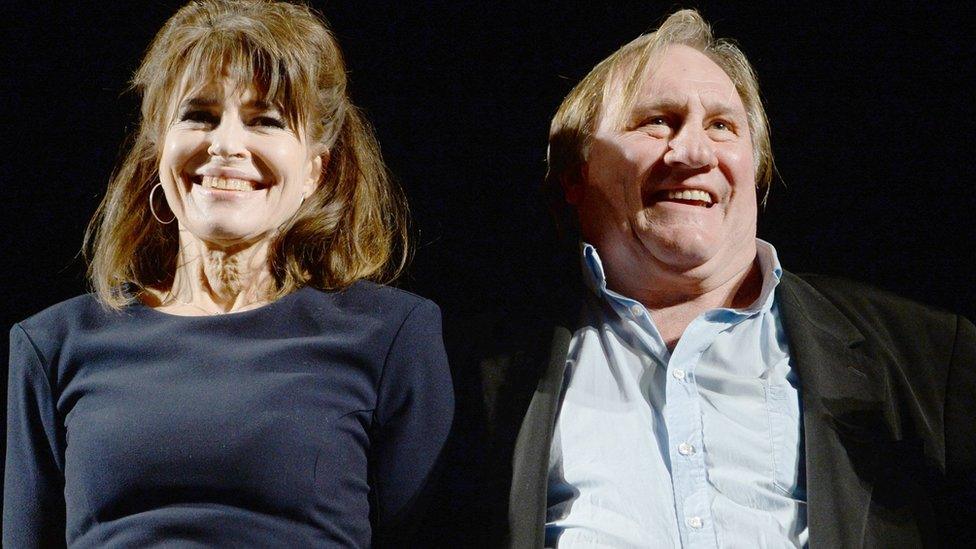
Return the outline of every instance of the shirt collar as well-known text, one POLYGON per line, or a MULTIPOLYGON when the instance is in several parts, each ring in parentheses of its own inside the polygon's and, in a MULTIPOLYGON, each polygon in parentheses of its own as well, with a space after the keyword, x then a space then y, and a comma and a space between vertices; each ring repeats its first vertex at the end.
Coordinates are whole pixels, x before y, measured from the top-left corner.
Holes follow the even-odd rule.
MULTIPOLYGON (((746 316, 750 316, 756 313, 769 311, 772 306, 774 297, 774 291, 782 276, 782 270, 775 248, 769 243, 756 237, 757 257, 763 282, 759 297, 750 306, 740 309, 724 309, 730 312, 746 316)), ((581 258, 584 281, 585 285, 598 296, 616 308, 620 306, 628 306, 635 301, 607 288, 606 274, 602 262, 595 247, 585 242, 581 242, 581 258)))

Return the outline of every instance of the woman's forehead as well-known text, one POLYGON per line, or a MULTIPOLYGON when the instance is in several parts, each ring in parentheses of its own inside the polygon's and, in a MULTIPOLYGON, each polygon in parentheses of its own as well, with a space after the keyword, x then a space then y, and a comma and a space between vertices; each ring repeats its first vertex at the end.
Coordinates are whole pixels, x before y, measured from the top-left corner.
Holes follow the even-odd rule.
POLYGON ((255 74, 251 74, 225 67, 188 67, 184 70, 177 93, 180 97, 202 95, 222 98, 228 94, 232 94, 264 97, 267 93, 268 85, 255 74))
POLYGON ((216 77, 212 75, 196 76, 191 73, 184 80, 172 99, 175 105, 183 105, 187 103, 192 103, 201 106, 216 106, 231 98, 237 100, 242 104, 256 109, 267 110, 290 111, 288 104, 279 97, 273 97, 268 93, 267 88, 256 79, 251 80, 234 78, 226 74, 216 77))
POLYGON ((186 82, 179 96, 182 101, 189 99, 214 102, 224 100, 229 97, 240 98, 243 102, 264 101, 264 94, 259 93, 257 86, 253 83, 239 83, 225 76, 220 78, 212 78, 205 80, 186 82))

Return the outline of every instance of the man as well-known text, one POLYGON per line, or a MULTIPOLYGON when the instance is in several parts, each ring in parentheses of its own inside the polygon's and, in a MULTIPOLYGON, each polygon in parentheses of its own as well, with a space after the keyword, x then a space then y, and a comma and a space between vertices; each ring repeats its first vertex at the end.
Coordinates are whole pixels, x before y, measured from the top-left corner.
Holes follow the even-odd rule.
POLYGON ((773 172, 767 122, 751 66, 736 45, 715 39, 697 12, 686 10, 671 15, 656 32, 639 37, 604 60, 565 98, 551 126, 547 187, 568 204, 581 239, 582 284, 571 316, 545 329, 513 327, 508 350, 480 363, 487 402, 496 440, 505 440, 504 415, 524 417, 513 449, 508 542, 515 547, 890 547, 972 543, 959 535, 973 524, 976 420, 971 409, 976 383, 976 330, 970 322, 858 284, 821 277, 800 277, 782 269, 773 246, 756 238, 757 205, 767 192, 773 172), (537 372, 535 393, 523 399, 517 388, 537 372))

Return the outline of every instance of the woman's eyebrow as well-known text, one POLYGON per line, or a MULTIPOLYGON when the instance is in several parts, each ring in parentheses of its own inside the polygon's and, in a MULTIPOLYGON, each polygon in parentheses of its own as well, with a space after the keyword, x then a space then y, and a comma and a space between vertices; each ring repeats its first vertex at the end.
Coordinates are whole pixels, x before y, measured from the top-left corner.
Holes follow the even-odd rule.
POLYGON ((181 105, 185 108, 193 107, 202 108, 211 108, 219 105, 219 102, 217 98, 213 96, 194 96, 184 100, 181 105))
MULTIPOLYGON (((219 107, 221 102, 217 97, 208 95, 206 96, 194 96, 186 99, 180 104, 183 110, 191 108, 212 108, 219 107)), ((281 109, 276 105, 263 99, 255 99, 248 102, 241 106, 243 109, 254 112, 271 112, 280 113, 281 109)))
POLYGON ((246 109, 256 111, 272 111, 276 112, 280 111, 279 107, 272 103, 265 100, 259 99, 249 101, 242 106, 246 109))

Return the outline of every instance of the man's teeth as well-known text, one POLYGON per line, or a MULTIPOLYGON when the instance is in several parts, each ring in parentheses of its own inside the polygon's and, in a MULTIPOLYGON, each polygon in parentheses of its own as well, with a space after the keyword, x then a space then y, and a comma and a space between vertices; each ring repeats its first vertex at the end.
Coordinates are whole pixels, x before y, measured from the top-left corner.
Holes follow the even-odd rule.
POLYGON ((711 204, 712 202, 711 196, 707 192, 700 190, 673 190, 667 192, 667 198, 670 199, 684 200, 699 201, 711 204))
POLYGON ((205 188, 209 188, 225 190, 244 191, 250 191, 255 189, 254 182, 247 180, 235 178, 229 178, 213 176, 202 176, 201 185, 205 188))

